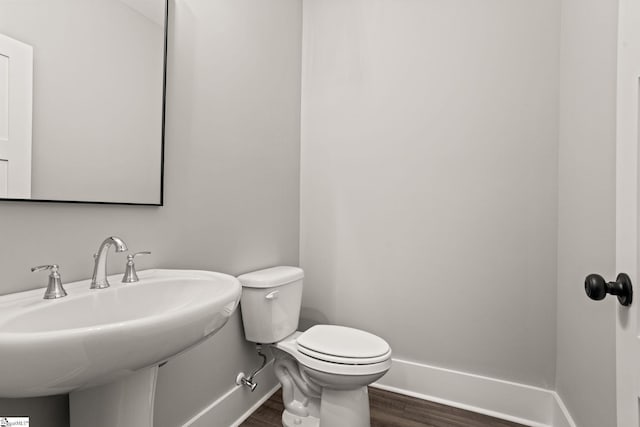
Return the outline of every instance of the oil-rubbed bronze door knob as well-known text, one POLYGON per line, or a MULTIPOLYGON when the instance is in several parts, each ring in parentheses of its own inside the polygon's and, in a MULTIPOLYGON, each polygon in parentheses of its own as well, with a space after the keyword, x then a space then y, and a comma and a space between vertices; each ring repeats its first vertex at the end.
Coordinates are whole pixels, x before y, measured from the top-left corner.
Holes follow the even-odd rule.
POLYGON ((617 277, 615 282, 606 282, 604 278, 597 274, 591 274, 586 277, 584 285, 587 296, 594 300, 601 300, 605 298, 607 294, 616 295, 620 304, 624 306, 629 306, 632 302, 633 293, 631 280, 628 275, 624 273, 620 273, 617 277))

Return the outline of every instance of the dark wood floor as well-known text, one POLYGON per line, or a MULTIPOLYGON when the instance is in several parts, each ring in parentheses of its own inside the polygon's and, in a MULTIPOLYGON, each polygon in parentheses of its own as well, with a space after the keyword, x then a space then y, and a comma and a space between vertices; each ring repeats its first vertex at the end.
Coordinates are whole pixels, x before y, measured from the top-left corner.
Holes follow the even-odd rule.
MULTIPOLYGON (((369 394, 371 409, 371 427, 523 427, 522 425, 467 411, 382 390, 370 388, 369 394)), ((284 409, 282 401, 281 391, 278 391, 244 422, 240 427, 282 427, 281 418, 284 409)), ((338 427, 349 427, 347 426, 334 426, 338 427)))

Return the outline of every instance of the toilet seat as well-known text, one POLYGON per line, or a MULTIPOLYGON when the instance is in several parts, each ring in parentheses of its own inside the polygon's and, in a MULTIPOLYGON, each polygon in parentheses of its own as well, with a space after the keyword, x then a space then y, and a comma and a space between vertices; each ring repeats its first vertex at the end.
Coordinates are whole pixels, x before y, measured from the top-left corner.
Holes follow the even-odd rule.
MULTIPOLYGON (((391 365, 391 352, 390 347, 384 354, 371 357, 347 357, 339 355, 330 355, 326 353, 315 351, 305 347, 299 343, 300 339, 306 333, 296 332, 276 344, 276 348, 286 352, 307 368, 326 373, 340 375, 369 375, 381 373, 387 371, 391 365)), ((310 331, 318 326, 333 328, 331 325, 318 325, 308 330, 310 331)), ((328 346, 332 351, 337 352, 334 347, 328 346)), ((302 343, 308 343, 308 340, 303 339, 302 343)), ((378 351, 382 347, 377 347, 373 349, 378 351)), ((358 330, 354 330, 365 334, 372 335, 358 330)), ((382 339, 376 337, 387 345, 382 339)), ((363 354, 368 353, 363 350, 363 354)))
POLYGON ((353 358, 336 356, 310 350, 303 347, 302 348, 298 342, 298 351, 302 354, 326 362, 347 365, 368 365, 383 362, 389 359, 391 352, 390 350, 386 353, 380 356, 368 358, 353 358))
POLYGON ((330 325, 316 325, 299 336, 296 341, 298 351, 308 356, 322 361, 350 365, 365 365, 383 362, 390 358, 391 350, 387 342, 375 335, 361 330, 342 326, 330 325))

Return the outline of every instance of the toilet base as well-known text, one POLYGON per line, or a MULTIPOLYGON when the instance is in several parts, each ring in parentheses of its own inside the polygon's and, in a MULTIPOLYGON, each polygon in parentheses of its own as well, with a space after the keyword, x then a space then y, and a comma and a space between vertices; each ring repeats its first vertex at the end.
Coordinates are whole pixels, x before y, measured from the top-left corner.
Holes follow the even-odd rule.
POLYGON ((293 414, 286 410, 282 413, 282 421, 283 427, 319 427, 319 419, 310 415, 305 417, 301 417, 293 414))
POLYGON ((320 418, 322 421, 320 427, 371 427, 368 391, 367 387, 362 387, 355 390, 336 390, 324 388, 322 392, 320 418))
POLYGON ((293 414, 286 410, 283 412, 282 419, 283 427, 371 427, 367 386, 354 390, 338 390, 324 389, 322 393, 321 412, 320 416, 322 423, 319 418, 310 415, 303 417, 293 414))

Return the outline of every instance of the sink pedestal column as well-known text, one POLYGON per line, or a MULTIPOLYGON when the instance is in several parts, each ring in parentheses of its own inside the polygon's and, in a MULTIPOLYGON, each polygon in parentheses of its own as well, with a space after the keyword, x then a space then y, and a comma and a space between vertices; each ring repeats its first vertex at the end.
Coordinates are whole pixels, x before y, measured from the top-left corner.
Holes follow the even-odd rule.
POLYGON ((107 384, 73 392, 70 393, 70 427, 153 427, 154 400, 158 370, 158 366, 142 369, 113 382, 107 384))

